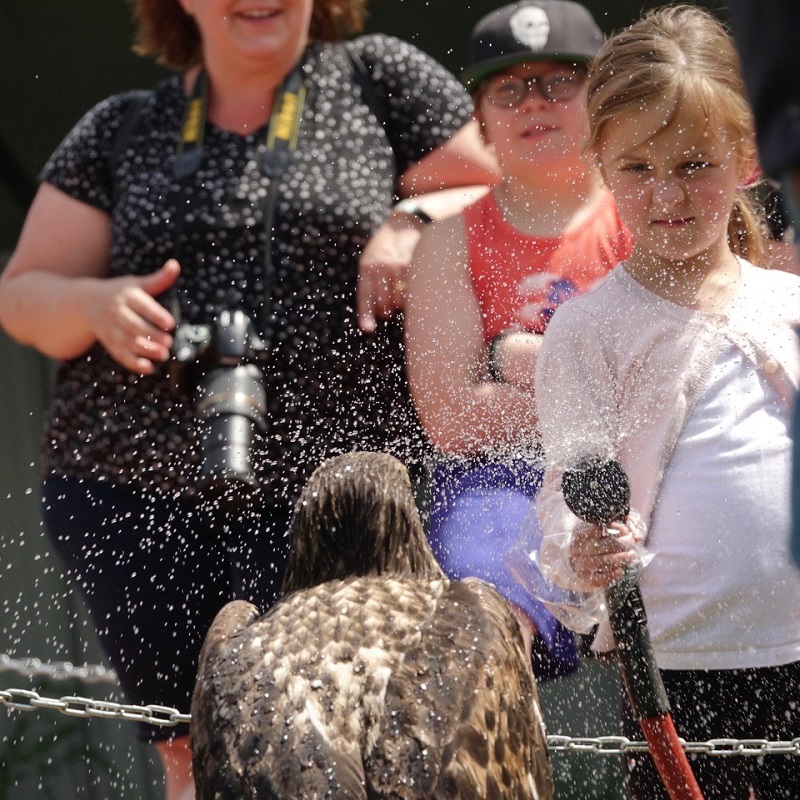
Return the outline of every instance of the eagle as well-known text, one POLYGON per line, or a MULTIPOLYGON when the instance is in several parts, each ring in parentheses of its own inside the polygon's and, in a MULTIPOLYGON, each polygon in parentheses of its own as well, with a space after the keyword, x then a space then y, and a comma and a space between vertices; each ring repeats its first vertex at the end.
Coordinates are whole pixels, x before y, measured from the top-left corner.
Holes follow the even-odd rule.
POLYGON ((544 800, 553 797, 552 773, 537 689, 518 625, 505 600, 489 585, 476 579, 449 581, 438 565, 427 541, 405 465, 388 454, 353 451, 327 460, 314 471, 294 508, 290 534, 290 557, 279 601, 265 615, 246 601, 231 601, 216 615, 203 644, 192 702, 190 731, 197 800, 378 800, 512 798, 516 800, 544 800))

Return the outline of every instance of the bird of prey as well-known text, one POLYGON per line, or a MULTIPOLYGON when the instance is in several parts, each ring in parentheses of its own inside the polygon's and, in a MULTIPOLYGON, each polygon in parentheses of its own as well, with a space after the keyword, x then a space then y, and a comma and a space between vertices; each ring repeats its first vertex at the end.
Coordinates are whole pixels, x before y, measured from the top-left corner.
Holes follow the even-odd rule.
POLYGON ((505 600, 492 587, 474 578, 451 583, 441 571, 426 540, 405 466, 391 456, 357 451, 327 460, 314 472, 299 498, 292 520, 290 561, 279 602, 264 615, 246 601, 232 601, 219 612, 204 641, 192 704, 191 738, 197 800, 345 800, 477 798, 551 799, 552 778, 537 690, 518 625, 505 600))

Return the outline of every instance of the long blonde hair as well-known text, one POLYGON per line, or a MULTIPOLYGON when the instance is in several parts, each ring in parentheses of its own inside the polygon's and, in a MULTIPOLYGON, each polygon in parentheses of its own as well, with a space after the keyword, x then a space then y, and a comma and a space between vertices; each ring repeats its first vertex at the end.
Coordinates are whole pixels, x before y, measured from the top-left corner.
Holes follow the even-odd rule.
MULTIPOLYGON (((755 171, 757 156, 753 115, 745 93, 739 57, 732 39, 724 25, 709 12, 695 6, 679 5, 650 10, 638 22, 608 38, 594 61, 587 85, 587 103, 590 131, 588 150, 598 152, 605 128, 610 121, 658 104, 671 104, 673 111, 663 127, 671 125, 680 111, 688 109, 706 124, 710 132, 725 129, 729 140, 736 143, 734 156, 747 171, 755 171)), ((746 186, 737 191, 728 224, 728 242, 733 252, 756 263, 763 259, 764 232, 746 186)))

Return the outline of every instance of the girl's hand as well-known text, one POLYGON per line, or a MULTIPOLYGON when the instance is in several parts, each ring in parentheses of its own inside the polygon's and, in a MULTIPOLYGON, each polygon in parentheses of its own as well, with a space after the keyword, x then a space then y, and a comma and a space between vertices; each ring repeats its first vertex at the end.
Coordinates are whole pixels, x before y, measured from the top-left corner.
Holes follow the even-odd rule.
POLYGON ((170 333, 176 326, 176 320, 155 298, 173 286, 181 271, 176 259, 170 259, 156 272, 144 277, 127 276, 97 280, 94 284, 95 290, 87 294, 85 313, 96 338, 116 361, 133 372, 144 375, 153 374, 157 364, 169 358, 173 340, 170 333))
POLYGON ((645 525, 637 512, 632 511, 623 522, 615 522, 605 527, 597 525, 587 525, 576 529, 569 547, 569 561, 576 575, 584 583, 600 589, 606 589, 623 577, 625 569, 639 560, 637 545, 643 544, 646 533, 645 525))

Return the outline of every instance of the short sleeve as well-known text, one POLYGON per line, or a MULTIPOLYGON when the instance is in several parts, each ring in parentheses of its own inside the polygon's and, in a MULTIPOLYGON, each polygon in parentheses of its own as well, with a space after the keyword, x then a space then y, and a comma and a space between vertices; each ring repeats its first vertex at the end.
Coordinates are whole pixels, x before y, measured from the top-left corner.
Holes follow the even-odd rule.
POLYGON ((134 93, 126 93, 102 101, 82 117, 55 150, 40 173, 40 181, 49 183, 75 199, 106 211, 111 211, 113 195, 110 156, 115 138, 134 93))
POLYGON ((384 111, 383 123, 395 154, 400 174, 446 140, 472 118, 473 106, 468 92, 449 71, 431 57, 412 45, 394 37, 378 34, 373 34, 356 38, 350 45, 363 62, 373 81, 376 99, 384 111))

